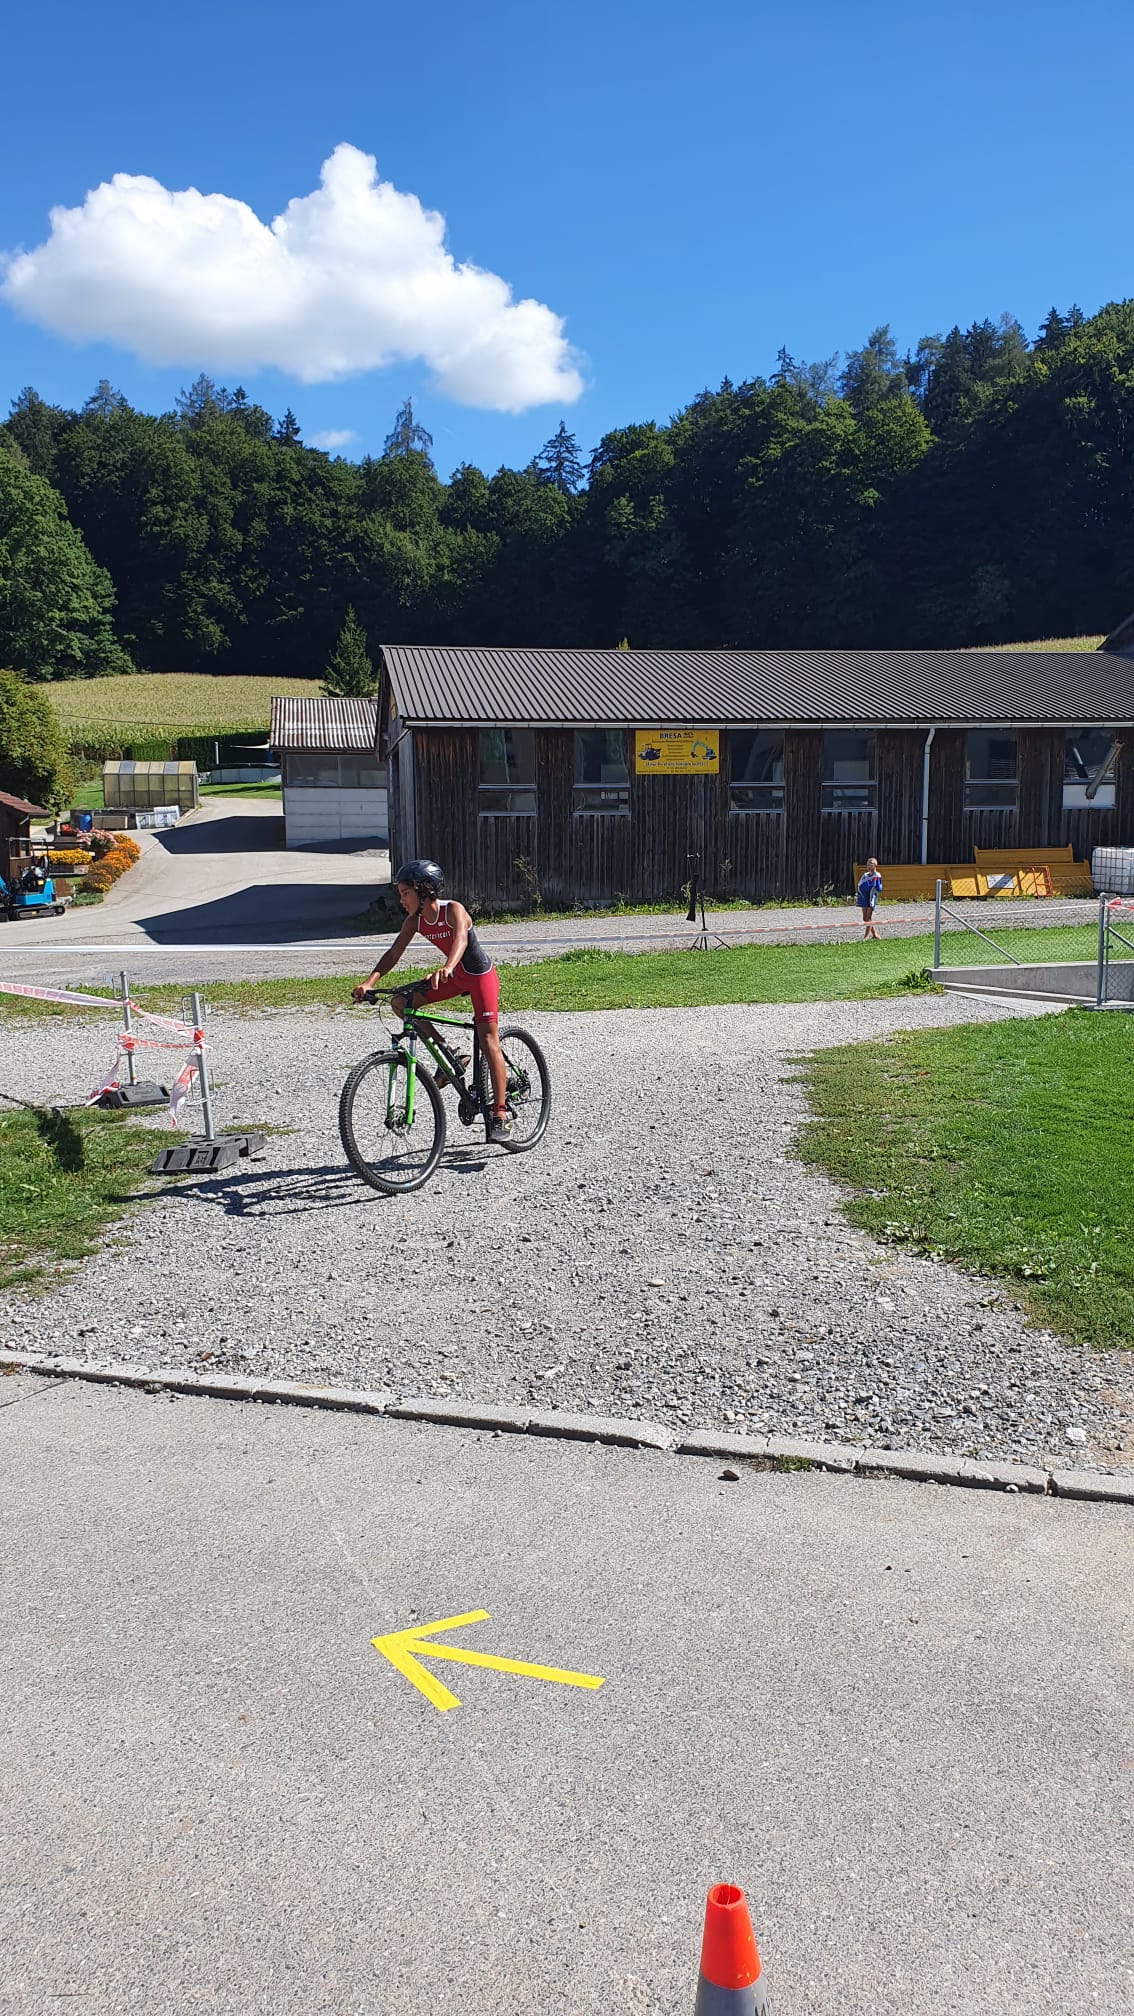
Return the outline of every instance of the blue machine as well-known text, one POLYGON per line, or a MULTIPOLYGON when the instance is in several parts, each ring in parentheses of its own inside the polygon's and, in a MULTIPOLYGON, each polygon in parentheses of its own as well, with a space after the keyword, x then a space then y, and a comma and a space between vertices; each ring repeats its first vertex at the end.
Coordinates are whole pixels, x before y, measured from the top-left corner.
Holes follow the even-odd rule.
POLYGON ((64 915, 70 899, 56 894, 53 879, 47 871, 47 863, 32 863, 10 883, 0 874, 0 910, 13 922, 24 916, 64 915))

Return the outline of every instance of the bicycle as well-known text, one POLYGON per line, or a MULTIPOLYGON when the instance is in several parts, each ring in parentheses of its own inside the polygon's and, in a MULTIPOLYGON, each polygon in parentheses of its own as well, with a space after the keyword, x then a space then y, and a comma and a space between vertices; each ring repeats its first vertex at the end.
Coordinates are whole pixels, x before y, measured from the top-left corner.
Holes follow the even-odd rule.
MULTIPOLYGON (((403 997, 402 1026, 394 1032, 392 1048, 368 1055, 352 1068, 343 1086, 339 1106, 339 1130, 348 1161, 365 1183, 385 1194, 405 1194, 420 1188, 435 1171, 447 1142, 447 1118, 441 1086, 456 1089, 458 1119, 468 1128, 481 1116, 488 1134, 495 1100, 489 1070, 475 1021, 431 1011, 428 990, 416 982, 396 988, 367 990, 360 999, 373 1005, 380 997, 403 997), (463 1060, 445 1039, 425 1029, 424 1022, 472 1032, 472 1057, 463 1060), (435 1066, 431 1071, 418 1058, 419 1045, 435 1066)), ((509 1024, 498 1029, 506 1067, 506 1104, 513 1131, 503 1146, 511 1153, 527 1152, 539 1142, 548 1127, 552 1102, 550 1073, 542 1049, 528 1032, 509 1024)))

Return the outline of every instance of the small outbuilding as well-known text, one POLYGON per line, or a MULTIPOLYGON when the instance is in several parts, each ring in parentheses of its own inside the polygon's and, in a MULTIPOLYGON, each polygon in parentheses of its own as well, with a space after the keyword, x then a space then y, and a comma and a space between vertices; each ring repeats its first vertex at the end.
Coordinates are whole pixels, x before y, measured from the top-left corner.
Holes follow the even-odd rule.
POLYGON ((7 879, 11 865, 32 853, 31 822, 49 820, 52 815, 48 810, 0 790, 0 871, 7 879))
POLYGON ((444 864, 455 892, 481 905, 550 902, 673 901, 697 860, 708 890, 756 901, 850 893, 854 864, 876 854, 883 863, 967 862, 977 849, 1073 847, 1075 859, 1089 859, 1095 845, 1134 845, 1134 666, 1118 653, 955 651, 646 651, 388 646, 381 649, 377 749, 388 762, 392 844, 395 855, 431 854, 444 864))
POLYGON ((283 696, 272 699, 269 745, 281 766, 286 842, 287 848, 343 846, 358 848, 387 847, 389 835, 385 753, 378 750, 378 709, 375 700, 326 697, 291 698, 283 696))

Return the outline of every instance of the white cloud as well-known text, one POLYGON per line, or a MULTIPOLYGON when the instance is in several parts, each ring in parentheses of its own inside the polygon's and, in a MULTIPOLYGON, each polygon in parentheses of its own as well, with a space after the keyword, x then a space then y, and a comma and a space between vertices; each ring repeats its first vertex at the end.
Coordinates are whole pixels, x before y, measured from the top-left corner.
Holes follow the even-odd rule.
POLYGON ((118 174, 92 191, 78 208, 55 207, 46 243, 3 259, 0 294, 10 307, 39 326, 72 340, 112 342, 152 364, 249 374, 271 366, 307 384, 343 379, 400 361, 425 360, 439 392, 460 403, 515 413, 543 403, 568 404, 581 395, 583 381, 560 316, 534 299, 516 301, 503 278, 455 259, 445 246, 445 218, 378 178, 375 158, 341 143, 323 166, 318 190, 293 200, 268 226, 239 199, 192 190, 170 191, 152 177, 118 174))
POLYGON ((311 438, 312 445, 323 450, 333 451, 349 445, 358 438, 355 430, 349 429, 328 429, 314 434, 311 438))

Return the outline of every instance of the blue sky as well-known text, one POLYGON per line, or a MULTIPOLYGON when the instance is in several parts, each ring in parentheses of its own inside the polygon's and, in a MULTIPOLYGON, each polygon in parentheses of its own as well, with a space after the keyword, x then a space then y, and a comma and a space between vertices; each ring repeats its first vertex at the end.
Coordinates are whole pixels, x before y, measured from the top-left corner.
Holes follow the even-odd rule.
POLYGON ((113 0, 98 9, 52 0, 9 23, 0 157, 0 250, 33 252, 48 239, 53 205, 81 211, 88 192, 118 174, 154 180, 139 222, 134 196, 116 197, 9 277, 0 296, 0 412, 26 382, 60 403, 77 404, 106 375, 138 406, 161 411, 201 367, 300 419, 305 438, 349 433, 348 454, 376 451, 406 394, 434 435, 437 466, 523 464, 564 417, 587 452, 610 426, 670 415, 706 385, 772 371, 781 342, 807 361, 855 346, 886 320, 903 349, 923 334, 1011 310, 1032 336, 1049 305, 1095 307, 1134 292, 1129 245, 1130 142, 1110 90, 1134 57, 1134 12, 1127 1, 994 0, 932 11, 884 0, 860 10, 816 0, 801 15, 782 5, 581 0, 557 10, 502 0, 411 8, 347 0, 171 10, 113 0), (315 190, 337 147, 339 194, 301 211, 285 250, 260 227, 315 190), (223 209, 166 210, 164 193, 192 189, 231 200, 223 209), (459 273, 452 262, 477 266, 541 310, 519 313, 499 285, 459 273), (402 199, 373 200, 363 156, 402 199), (445 217, 447 256, 413 200, 445 217))

